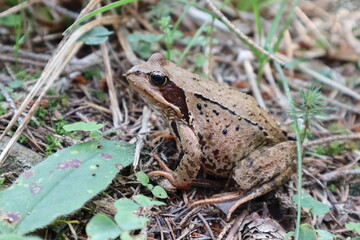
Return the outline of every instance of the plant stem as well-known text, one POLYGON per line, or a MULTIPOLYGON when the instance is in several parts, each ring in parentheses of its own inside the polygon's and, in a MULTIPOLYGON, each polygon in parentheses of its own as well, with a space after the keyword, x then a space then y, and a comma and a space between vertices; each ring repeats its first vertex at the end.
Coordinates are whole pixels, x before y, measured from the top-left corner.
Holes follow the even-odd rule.
MULTIPOLYGON (((294 121, 295 131, 297 142, 296 140, 297 150, 297 156, 298 162, 297 167, 298 181, 297 186, 298 184, 298 197, 297 216, 296 223, 295 236, 295 240, 299 240, 299 234, 301 218, 301 210, 302 188, 302 148, 300 132, 298 123, 295 114, 291 114, 293 115, 291 116, 294 121)), ((274 64, 279 74, 281 79, 288 99, 290 103, 290 106, 291 112, 295 112, 295 108, 290 91, 290 90, 283 72, 279 64, 278 63, 274 61, 274 64)))

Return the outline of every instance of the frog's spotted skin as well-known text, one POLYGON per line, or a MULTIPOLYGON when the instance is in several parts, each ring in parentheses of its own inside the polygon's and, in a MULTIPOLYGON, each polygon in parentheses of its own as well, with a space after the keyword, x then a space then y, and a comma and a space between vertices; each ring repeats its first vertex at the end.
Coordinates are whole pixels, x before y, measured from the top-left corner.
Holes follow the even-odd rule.
POLYGON ((133 67, 125 75, 132 87, 143 95, 149 103, 162 113, 172 132, 183 155, 181 162, 174 173, 167 169, 163 171, 157 171, 153 173, 166 177, 176 188, 188 188, 197 175, 201 165, 206 172, 218 177, 228 178, 231 174, 242 190, 257 189, 261 192, 265 192, 263 184, 274 185, 274 181, 278 182, 288 178, 292 171, 294 160, 296 156, 294 142, 288 141, 287 133, 281 130, 271 116, 259 106, 253 97, 237 90, 202 78, 183 69, 168 61, 159 54, 154 54, 144 63, 133 67))

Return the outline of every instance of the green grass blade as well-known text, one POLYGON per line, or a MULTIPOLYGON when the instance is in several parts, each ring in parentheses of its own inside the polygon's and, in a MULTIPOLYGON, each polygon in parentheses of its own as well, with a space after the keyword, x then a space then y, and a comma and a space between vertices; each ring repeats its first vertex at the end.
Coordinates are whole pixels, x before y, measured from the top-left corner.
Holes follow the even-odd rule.
POLYGON ((190 42, 186 47, 185 50, 184 50, 176 63, 177 65, 181 65, 180 64, 188 53, 196 41, 196 40, 201 34, 205 29, 205 28, 208 24, 209 20, 208 20, 204 22, 200 28, 199 28, 190 42))
POLYGON ((64 31, 63 35, 64 35, 72 28, 76 25, 82 22, 87 20, 92 17, 98 14, 109 10, 120 6, 134 2, 138 1, 140 0, 121 0, 123 1, 118 1, 107 5, 99 8, 93 11, 77 20, 70 26, 64 31))

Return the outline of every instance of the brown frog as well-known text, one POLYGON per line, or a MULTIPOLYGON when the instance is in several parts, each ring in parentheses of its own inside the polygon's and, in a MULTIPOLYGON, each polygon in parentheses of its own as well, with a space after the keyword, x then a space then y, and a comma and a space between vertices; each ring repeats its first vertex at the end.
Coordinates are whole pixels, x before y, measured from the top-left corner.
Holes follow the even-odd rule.
POLYGON ((187 189, 196 177, 201 167, 207 173, 217 177, 228 178, 232 176, 241 191, 228 196, 210 200, 200 201, 194 204, 210 203, 225 201, 241 197, 236 206, 266 193, 284 183, 289 178, 296 168, 296 147, 295 142, 288 139, 286 132, 281 130, 273 118, 263 109, 259 106, 253 97, 237 90, 202 78, 179 67, 167 60, 160 53, 155 53, 145 63, 134 66, 125 75, 132 88, 139 92, 153 106, 160 112, 168 124, 182 154, 181 161, 175 171, 168 169, 165 164, 161 163, 163 171, 154 171, 149 175, 159 175, 164 177, 175 187, 179 189, 187 189))

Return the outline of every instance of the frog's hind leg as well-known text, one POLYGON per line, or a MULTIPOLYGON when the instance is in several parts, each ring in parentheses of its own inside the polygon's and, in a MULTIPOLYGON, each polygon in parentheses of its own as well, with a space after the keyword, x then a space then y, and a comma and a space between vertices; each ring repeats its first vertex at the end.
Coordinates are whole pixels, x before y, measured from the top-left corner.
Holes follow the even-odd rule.
POLYGON ((295 171, 291 168, 287 168, 283 173, 285 173, 275 177, 275 178, 270 181, 265 183, 259 187, 253 190, 250 190, 241 195, 239 199, 232 205, 228 211, 227 215, 227 219, 231 219, 230 218, 232 214, 240 205, 256 198, 263 195, 280 186, 288 180, 289 176, 295 171))
POLYGON ((229 219, 234 211, 241 205, 247 202, 265 194, 269 192, 275 188, 278 187, 288 180, 288 176, 293 173, 293 169, 289 168, 285 170, 283 175, 279 175, 274 178, 270 181, 265 183, 257 188, 252 190, 236 192, 231 192, 225 193, 220 196, 213 197, 208 199, 202 200, 197 201, 191 204, 189 207, 194 207, 199 205, 212 204, 228 202, 233 202, 231 206, 226 208, 228 209, 226 213, 227 215, 227 219, 229 219))
POLYGON ((286 182, 290 177, 296 168, 296 146, 294 142, 284 142, 268 147, 269 146, 262 147, 254 151, 247 157, 238 162, 234 169, 233 178, 236 182, 240 191, 238 192, 233 192, 222 196, 199 201, 192 204, 191 207, 197 205, 218 203, 232 201, 236 201, 229 209, 227 212, 227 217, 229 218, 234 210, 242 204, 265 194, 286 182))

